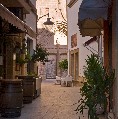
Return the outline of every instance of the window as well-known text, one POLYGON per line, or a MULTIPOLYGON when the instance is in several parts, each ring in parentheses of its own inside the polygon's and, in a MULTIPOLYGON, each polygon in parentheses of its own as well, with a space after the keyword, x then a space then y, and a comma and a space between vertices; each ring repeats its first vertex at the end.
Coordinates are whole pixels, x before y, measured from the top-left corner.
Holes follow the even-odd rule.
POLYGON ((23 20, 23 8, 17 7, 10 7, 8 8, 9 10, 10 11, 16 16, 20 19, 23 20))

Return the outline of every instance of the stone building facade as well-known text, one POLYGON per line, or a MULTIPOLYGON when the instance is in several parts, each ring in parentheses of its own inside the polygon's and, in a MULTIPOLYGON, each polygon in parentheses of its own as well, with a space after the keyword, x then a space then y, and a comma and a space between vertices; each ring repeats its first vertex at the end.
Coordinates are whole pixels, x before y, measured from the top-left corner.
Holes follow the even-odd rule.
MULTIPOLYGON (((0 42, 1 40, 0 47, 0 61, 1 59, 0 68, 0 76, 4 78, 5 79, 13 79, 17 76, 15 75, 26 75, 27 73, 27 64, 23 64, 22 66, 17 62, 19 60, 19 57, 23 59, 24 60, 25 58, 24 45, 27 42, 23 42, 26 41, 28 37, 30 37, 33 43, 34 47, 36 46, 36 24, 37 15, 36 8, 33 4, 36 3, 36 0, 33 1, 33 3, 29 0, 30 1, 22 0, 11 0, 10 2, 6 0, 0 0, 0 42), (35 22, 32 22, 34 26, 34 27, 29 23, 29 19, 35 22), (33 14, 33 18, 32 16, 33 14), (17 61, 15 60, 17 59, 17 61)), ((33 46, 32 49, 33 51, 33 46)))
POLYGON ((38 43, 42 44, 48 51, 49 52, 48 61, 45 65, 41 65, 43 64, 39 63, 39 68, 38 70, 39 74, 40 75, 44 78, 42 79, 52 79, 56 78, 56 75, 60 76, 64 76, 63 75, 58 66, 58 62, 62 60, 63 59, 67 59, 67 37, 65 33, 59 31, 57 27, 57 24, 60 23, 65 23, 66 21, 66 0, 59 0, 61 1, 53 0, 44 0, 46 1, 41 0, 37 0, 37 13, 40 18, 37 24, 38 29, 37 42, 38 43), (49 16, 54 23, 53 27, 52 28, 44 26, 43 22, 45 22, 48 16, 45 14, 49 13, 49 16))
MULTIPOLYGON (((43 44, 41 45, 46 48, 49 53, 48 59, 48 63, 47 61, 45 65, 44 65, 41 63, 39 63, 39 70, 38 68, 39 76, 40 74, 43 78, 44 79, 55 79, 56 77, 56 75, 61 76, 63 75, 60 70, 58 66, 58 62, 64 59, 67 59, 67 45, 54 44, 54 34, 48 31, 43 29, 43 32, 45 32, 40 34, 42 35, 38 35, 37 39, 37 43, 43 44), (48 34, 46 35, 51 34, 52 34, 49 38, 48 36, 48 40, 47 37, 42 36, 47 34, 46 33, 48 34)), ((37 32, 40 33, 40 30, 37 32)))

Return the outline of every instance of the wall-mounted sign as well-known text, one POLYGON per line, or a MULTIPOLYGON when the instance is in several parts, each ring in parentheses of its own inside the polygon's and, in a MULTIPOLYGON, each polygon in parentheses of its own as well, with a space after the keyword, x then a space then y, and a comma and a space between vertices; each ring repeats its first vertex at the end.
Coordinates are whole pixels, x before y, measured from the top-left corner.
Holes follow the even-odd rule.
POLYGON ((72 48, 77 46, 77 33, 71 36, 71 48, 72 48))

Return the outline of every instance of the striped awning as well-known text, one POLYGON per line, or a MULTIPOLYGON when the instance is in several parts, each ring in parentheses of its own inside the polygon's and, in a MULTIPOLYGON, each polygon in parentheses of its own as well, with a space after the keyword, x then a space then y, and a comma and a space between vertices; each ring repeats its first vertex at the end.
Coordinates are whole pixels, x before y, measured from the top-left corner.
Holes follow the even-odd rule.
POLYGON ((92 37, 101 35, 101 31, 103 30, 103 21, 106 20, 107 20, 108 16, 108 8, 111 2, 109 1, 111 0, 83 0, 81 5, 80 6, 78 16, 78 23, 80 30, 81 35, 84 36, 90 36, 92 37))
POLYGON ((0 5, 0 17, 9 23, 21 30, 27 33, 28 34, 30 34, 28 35, 34 38, 36 38, 36 32, 34 31, 25 23, 16 16, 5 7, 1 4, 0 5))

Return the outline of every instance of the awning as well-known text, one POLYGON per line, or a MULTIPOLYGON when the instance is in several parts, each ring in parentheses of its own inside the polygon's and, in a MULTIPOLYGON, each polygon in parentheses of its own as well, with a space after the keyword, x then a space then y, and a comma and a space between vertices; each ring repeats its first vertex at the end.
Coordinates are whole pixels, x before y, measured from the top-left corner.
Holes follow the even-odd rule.
POLYGON ((34 38, 36 38, 36 33, 37 32, 33 31, 33 29, 26 24, 25 25, 25 32, 30 36, 34 38))
POLYGON ((111 2, 109 1, 111 0, 83 0, 81 5, 80 6, 78 16, 78 23, 80 30, 81 35, 84 36, 89 36, 93 37, 96 36, 101 35, 101 30, 103 30, 103 21, 106 20, 107 20, 108 14, 108 8, 111 2))
POLYGON ((0 17, 14 26, 21 30, 25 32, 27 32, 27 35, 28 33, 31 37, 36 38, 36 33, 25 23, 17 17, 5 7, 1 4, 0 5, 0 17))
POLYGON ((95 41, 97 41, 97 37, 95 35, 94 37, 90 39, 84 43, 84 46, 88 46, 90 44, 95 41))

